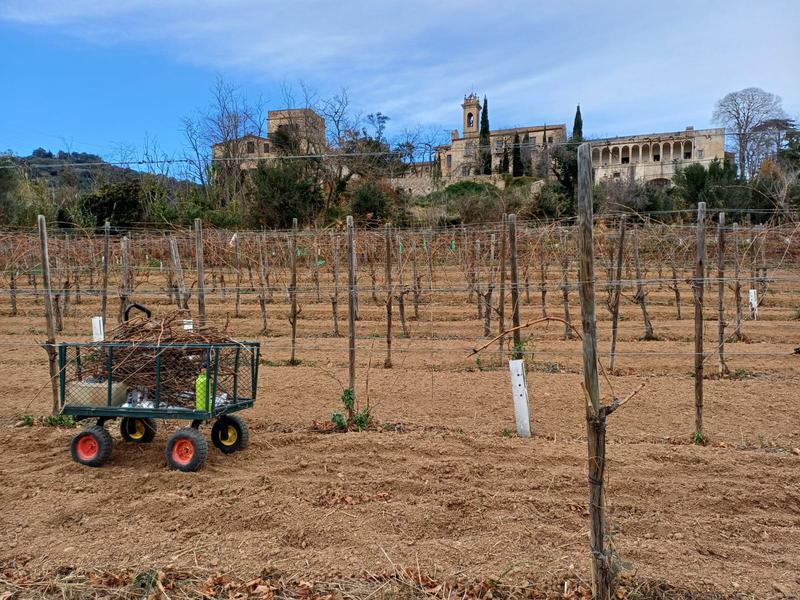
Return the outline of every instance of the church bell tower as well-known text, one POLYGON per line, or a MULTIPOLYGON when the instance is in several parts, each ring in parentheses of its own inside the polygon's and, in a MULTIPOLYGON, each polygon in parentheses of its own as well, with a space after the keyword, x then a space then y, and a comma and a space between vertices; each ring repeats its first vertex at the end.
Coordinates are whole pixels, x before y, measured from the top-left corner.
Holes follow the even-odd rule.
POLYGON ((462 105, 463 111, 463 137, 477 136, 479 132, 479 125, 481 106, 479 98, 475 93, 471 93, 470 95, 466 96, 462 105))

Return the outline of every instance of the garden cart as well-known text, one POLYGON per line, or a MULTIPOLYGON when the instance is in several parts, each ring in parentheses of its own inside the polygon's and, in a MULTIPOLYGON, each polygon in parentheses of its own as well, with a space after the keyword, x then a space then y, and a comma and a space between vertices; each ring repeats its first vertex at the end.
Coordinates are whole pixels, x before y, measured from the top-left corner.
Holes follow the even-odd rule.
POLYGON ((202 423, 213 420, 211 438, 213 445, 226 454, 245 449, 249 439, 247 423, 236 412, 254 405, 256 394, 260 346, 258 342, 227 341, 171 342, 108 341, 89 343, 58 343, 60 405, 62 413, 73 416, 76 421, 96 420, 73 437, 71 447, 72 460, 88 466, 100 466, 110 457, 113 440, 105 426, 108 421, 119 419, 121 438, 131 443, 149 443, 155 438, 158 419, 190 420, 191 426, 178 429, 167 439, 166 458, 169 468, 185 471, 197 471, 206 462, 208 445, 199 428, 202 423))

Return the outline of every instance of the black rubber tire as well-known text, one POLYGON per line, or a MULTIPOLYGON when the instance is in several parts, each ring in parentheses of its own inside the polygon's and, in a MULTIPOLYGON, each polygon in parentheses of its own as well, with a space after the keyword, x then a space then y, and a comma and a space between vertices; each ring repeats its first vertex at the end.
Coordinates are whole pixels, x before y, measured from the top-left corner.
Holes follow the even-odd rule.
POLYGON ((166 454, 167 465, 170 469, 188 472, 193 472, 202 468, 206 461, 208 453, 208 445, 204 436, 196 429, 189 427, 177 430, 167 439, 166 454))
POLYGON ((226 454, 230 454, 237 451, 243 450, 248 446, 250 435, 249 428, 244 420, 240 417, 236 415, 226 415, 219 418, 212 427, 211 436, 212 442, 217 449, 226 454), (229 428, 233 429, 234 440, 230 441, 229 428))
POLYGON ((157 429, 157 424, 153 419, 147 418, 143 418, 123 417, 120 422, 120 432, 123 439, 128 442, 137 443, 151 443, 155 437, 157 429), (143 429, 138 429, 137 424, 143 425, 143 429))
POLYGON ((111 435, 104 427, 97 425, 92 425, 86 427, 72 438, 71 445, 71 454, 73 461, 86 466, 93 467, 99 467, 108 460, 111 454, 113 444, 111 435), (82 441, 86 437, 91 437, 94 443, 89 445, 96 450, 92 456, 87 456, 85 449, 81 449, 87 441, 82 441))

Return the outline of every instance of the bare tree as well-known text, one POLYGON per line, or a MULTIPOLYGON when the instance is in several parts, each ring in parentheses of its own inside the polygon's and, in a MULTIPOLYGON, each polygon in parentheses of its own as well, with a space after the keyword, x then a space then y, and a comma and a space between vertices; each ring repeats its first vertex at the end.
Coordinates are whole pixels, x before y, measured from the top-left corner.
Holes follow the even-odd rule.
POLYGON ((194 126, 198 135, 196 143, 203 142, 206 147, 213 147, 212 170, 215 187, 219 195, 219 203, 225 207, 241 201, 244 182, 242 167, 246 160, 246 146, 242 138, 247 135, 263 137, 266 118, 264 103, 260 97, 253 103, 235 86, 218 76, 212 89, 212 104, 194 126))
POLYGON ((204 141, 202 130, 202 123, 198 117, 185 117, 182 122, 182 133, 187 146, 183 157, 185 161, 186 169, 184 174, 186 178, 197 182, 200 186, 206 201, 210 203, 209 176, 211 168, 211 150, 204 141))
POLYGON ((787 222, 794 222, 791 206, 792 197, 800 184, 800 173, 789 164, 784 165, 771 160, 762 162, 762 167, 759 173, 757 191, 770 201, 773 205, 777 215, 787 222))
POLYGON ((763 140, 759 130, 767 121, 774 119, 787 119, 782 107, 782 101, 780 97, 756 87, 752 87, 729 93, 716 103, 715 109, 712 117, 714 121, 728 128, 736 137, 736 145, 739 162, 739 173, 742 178, 751 176, 758 171, 758 155, 753 154, 753 146, 763 140))

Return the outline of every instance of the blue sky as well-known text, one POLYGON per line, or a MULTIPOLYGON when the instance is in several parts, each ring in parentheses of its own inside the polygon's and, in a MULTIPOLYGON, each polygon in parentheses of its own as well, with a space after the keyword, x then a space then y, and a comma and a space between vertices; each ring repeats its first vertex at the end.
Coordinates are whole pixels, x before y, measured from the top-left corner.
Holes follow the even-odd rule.
POLYGON ((460 127, 460 102, 470 90, 488 96, 492 128, 547 122, 571 124, 576 103, 581 102, 585 135, 604 136, 709 127, 714 102, 729 91, 756 85, 781 96, 788 114, 800 118, 800 42, 795 30, 800 20, 800 0, 651 2, 647 0, 520 2, 453 1, 269 0, 0 0, 0 149, 26 155, 35 147, 94 152, 113 159, 121 147, 141 146, 146 138, 155 139, 169 154, 182 152, 181 119, 206 106, 217 73, 241 87, 251 97, 262 95, 269 108, 281 108, 283 85, 303 83, 324 98, 346 87, 354 107, 363 113, 380 111, 391 116, 389 134, 416 125, 443 131, 460 127))

